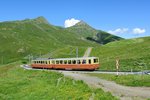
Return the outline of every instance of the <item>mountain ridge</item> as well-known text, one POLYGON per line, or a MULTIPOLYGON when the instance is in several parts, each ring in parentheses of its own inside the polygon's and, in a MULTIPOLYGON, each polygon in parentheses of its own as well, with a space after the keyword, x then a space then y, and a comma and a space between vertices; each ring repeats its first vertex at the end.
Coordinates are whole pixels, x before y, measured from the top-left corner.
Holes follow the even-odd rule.
POLYGON ((76 34, 80 36, 80 38, 84 38, 88 40, 93 41, 100 44, 106 44, 112 41, 116 41, 124 39, 124 38, 110 34, 110 33, 100 30, 98 30, 92 27, 82 20, 73 26, 67 28, 65 29, 76 34))

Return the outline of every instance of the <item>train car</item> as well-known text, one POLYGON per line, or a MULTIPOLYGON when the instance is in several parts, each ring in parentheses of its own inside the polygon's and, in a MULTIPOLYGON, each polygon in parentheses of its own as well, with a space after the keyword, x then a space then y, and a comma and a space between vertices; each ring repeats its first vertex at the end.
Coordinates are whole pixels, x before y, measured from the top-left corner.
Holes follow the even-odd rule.
POLYGON ((34 60, 33 59, 31 64, 32 68, 37 68, 52 69, 58 69, 73 70, 93 70, 97 69, 100 65, 99 64, 99 58, 97 57, 82 57, 80 58, 61 58, 55 59, 41 58, 34 60))

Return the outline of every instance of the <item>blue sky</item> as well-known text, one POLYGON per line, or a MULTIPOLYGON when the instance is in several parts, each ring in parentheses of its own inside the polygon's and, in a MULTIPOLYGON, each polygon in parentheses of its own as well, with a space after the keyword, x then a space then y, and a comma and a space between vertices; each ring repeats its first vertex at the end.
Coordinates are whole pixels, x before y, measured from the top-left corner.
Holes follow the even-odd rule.
POLYGON ((0 21, 19 20, 21 20, 27 18, 35 18, 39 16, 43 16, 52 24, 60 26, 64 26, 64 24, 65 20, 73 18, 78 20, 82 20, 86 22, 91 26, 97 29, 103 30, 122 37, 127 38, 141 37, 146 36, 150 36, 150 0, 52 0, 1 0, 0 5, 0 21))

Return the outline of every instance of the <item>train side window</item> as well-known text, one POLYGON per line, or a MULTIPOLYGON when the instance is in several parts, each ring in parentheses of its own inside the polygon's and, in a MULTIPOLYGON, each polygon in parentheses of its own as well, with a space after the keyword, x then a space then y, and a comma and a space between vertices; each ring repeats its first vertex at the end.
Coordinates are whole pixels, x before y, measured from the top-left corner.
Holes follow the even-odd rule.
POLYGON ((98 63, 98 59, 94 59, 94 63, 98 63))
POLYGON ((89 59, 89 64, 91 64, 91 59, 89 59))
POLYGON ((76 64, 76 60, 73 60, 72 63, 75 64, 76 64))
POLYGON ((82 64, 86 64, 86 60, 84 60, 83 59, 82 64))
POLYGON ((67 64, 67 60, 64 60, 64 64, 67 64))
POLYGON ((50 60, 49 63, 50 64, 51 64, 50 60))
POLYGON ((54 61, 53 59, 52 64, 55 64, 55 60, 54 61))
POLYGON ((47 61, 45 61, 45 64, 47 64, 47 61))
POLYGON ((79 60, 77 60, 77 64, 81 64, 81 61, 79 60))
POLYGON ((60 60, 60 64, 63 64, 63 60, 60 60))
POLYGON ((59 64, 59 61, 57 59, 56 64, 59 64))
POLYGON ((68 64, 71 64, 71 60, 68 60, 68 64))

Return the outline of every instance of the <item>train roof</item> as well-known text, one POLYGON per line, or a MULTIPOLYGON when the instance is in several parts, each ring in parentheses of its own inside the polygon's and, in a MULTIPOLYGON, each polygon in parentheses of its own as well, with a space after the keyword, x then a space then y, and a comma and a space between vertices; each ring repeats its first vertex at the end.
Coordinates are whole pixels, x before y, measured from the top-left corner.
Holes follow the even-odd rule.
POLYGON ((33 60, 74 60, 77 59, 75 60, 86 59, 90 59, 99 58, 97 57, 77 57, 79 58, 75 57, 77 58, 37 58, 33 60))

